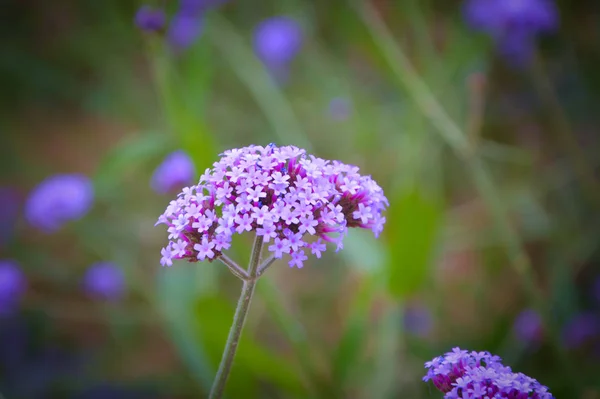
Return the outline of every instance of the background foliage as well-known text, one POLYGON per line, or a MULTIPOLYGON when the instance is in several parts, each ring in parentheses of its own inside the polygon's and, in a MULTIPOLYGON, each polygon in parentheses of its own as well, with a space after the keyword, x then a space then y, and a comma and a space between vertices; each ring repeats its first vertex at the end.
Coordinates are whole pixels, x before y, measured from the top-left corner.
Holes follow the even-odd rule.
MULTIPOLYGON (((156 195, 149 186, 150 176, 166 154, 181 148, 193 158, 198 176, 227 148, 256 144, 296 144, 319 156, 355 164, 381 184, 391 202, 382 239, 361 231, 351 231, 343 251, 310 260, 302 271, 277 263, 261 281, 227 390, 230 397, 293 398, 438 398, 432 387, 421 382, 424 362, 454 346, 497 353, 512 367, 542 381, 558 398, 600 398, 600 297, 598 284, 600 183, 598 177, 600 7, 595 1, 560 2, 560 31, 540 40, 535 62, 518 69, 496 56, 492 42, 464 24, 458 1, 230 1, 207 14, 202 35, 183 54, 173 54, 160 34, 143 34, 132 22, 139 3, 121 0, 77 1, 2 1, 0 77, 0 182, 20 198, 17 221, 4 229, 0 258, 16 260, 27 276, 27 289, 16 312, 0 319, 0 392, 7 398, 92 397, 199 398, 209 389, 231 320, 240 283, 218 264, 181 262, 164 269, 158 263, 167 232, 152 226, 173 195, 156 195), (93 179, 96 196, 91 213, 53 234, 38 233, 21 215, 28 192, 48 175, 83 172, 93 179), (252 30, 263 18, 286 14, 298 19, 306 36, 285 83, 275 81, 252 52, 252 30), (82 291, 81 278, 88 265, 98 261, 112 261, 125 272, 127 295, 119 302, 94 301, 82 291), (543 337, 534 341, 520 339, 513 326, 518 313, 531 307, 543 316, 543 337), (341 116, 331 112, 329 103, 337 98, 349 107, 341 116), (567 329, 588 333, 578 345, 569 344, 567 329), (596 321, 572 325, 583 314, 596 321)), ((246 260, 251 238, 235 243, 231 257, 246 260)), ((166 2, 170 15, 177 5, 166 2)))

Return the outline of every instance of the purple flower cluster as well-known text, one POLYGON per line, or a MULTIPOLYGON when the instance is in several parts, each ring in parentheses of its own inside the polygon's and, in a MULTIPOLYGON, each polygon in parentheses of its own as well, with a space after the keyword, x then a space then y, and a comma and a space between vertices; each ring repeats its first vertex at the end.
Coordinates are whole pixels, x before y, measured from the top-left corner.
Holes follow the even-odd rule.
POLYGON ((325 242, 335 243, 338 250, 343 248, 343 239, 350 227, 370 228, 377 237, 382 230, 386 219, 380 214, 389 204, 382 190, 371 177, 358 174, 359 167, 344 164, 338 161, 329 161, 306 154, 304 150, 291 146, 278 147, 272 144, 265 146, 253 146, 229 150, 222 154, 222 158, 203 174, 198 185, 185 188, 159 218, 157 224, 167 224, 170 244, 162 250, 161 265, 171 266, 173 259, 186 259, 190 261, 214 260, 231 245, 232 235, 251 231, 262 237, 275 258, 280 258, 287 254, 291 255, 290 266, 302 267, 307 257, 304 250, 310 250, 318 259, 326 248, 325 242), (310 243, 306 240, 308 235, 318 238, 310 243))
POLYGON ((158 9, 151 7, 147 5, 143 5, 137 12, 134 18, 134 22, 141 30, 149 32, 154 32, 161 31, 164 27, 166 23, 166 17, 165 13, 162 9, 158 9))
POLYGON ((18 303, 20 298, 24 291, 26 283, 24 274, 14 261, 6 260, 0 260, 0 315, 10 313, 18 303))
MULTIPOLYGON (((172 18, 169 25, 167 33, 167 39, 172 48, 177 51, 182 51, 190 47, 201 34, 203 26, 203 22, 206 11, 225 2, 227 0, 180 0, 178 10, 172 18)), ((166 16, 163 10, 157 9, 144 5, 138 11, 134 19, 135 24, 141 29, 145 31, 152 32, 161 31, 166 24, 166 16)))
POLYGON ((274 77, 280 81, 285 81, 287 77, 289 66, 301 48, 303 43, 303 34, 302 29, 297 21, 289 17, 283 16, 278 16, 266 19, 257 25, 254 31, 253 44, 254 50, 257 56, 264 64, 274 77))
POLYGON ((552 0, 467 0, 464 7, 465 18, 472 28, 486 33, 493 38, 501 54, 511 62, 515 64, 521 64, 529 59, 534 49, 536 35, 552 32, 557 29, 559 19, 557 7, 552 0))
POLYGON ((500 358, 487 352, 466 351, 457 347, 444 355, 435 358, 431 361, 424 364, 428 371, 423 381, 432 381, 436 388, 445 394, 444 399, 494 399, 498 398, 521 399, 552 399, 553 395, 549 392, 547 387, 542 385, 536 380, 521 373, 514 373, 511 368, 503 365, 500 358))
POLYGON ((179 191, 183 187, 192 183, 194 178, 195 170, 193 162, 189 156, 182 151, 177 151, 168 155, 154 172, 151 181, 151 187, 157 192, 163 194, 175 190, 179 191))
POLYGON ((86 176, 79 174, 63 174, 50 177, 43 181, 31 192, 25 205, 25 214, 26 218, 31 225, 47 233, 53 232, 59 229, 62 225, 68 221, 78 219, 84 216, 90 209, 94 198, 94 191, 92 183, 86 176))
POLYGON ((89 267, 86 272, 83 279, 83 287, 88 294, 97 299, 108 300, 119 300, 124 295, 125 289, 125 277, 122 271, 112 263, 108 262, 97 262, 89 267))
POLYGON ((541 317, 539 313, 532 309, 524 309, 515 319, 513 329, 515 335, 520 342, 531 344, 537 344, 543 339, 543 326, 541 317))

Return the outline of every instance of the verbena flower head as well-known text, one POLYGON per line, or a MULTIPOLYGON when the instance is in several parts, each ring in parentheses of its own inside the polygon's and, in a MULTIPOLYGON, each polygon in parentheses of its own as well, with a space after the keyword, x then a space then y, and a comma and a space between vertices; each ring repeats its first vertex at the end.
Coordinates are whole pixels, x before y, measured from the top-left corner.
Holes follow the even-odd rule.
POLYGON ((361 176, 358 172, 359 168, 336 161, 329 161, 306 154, 304 150, 291 146, 278 147, 272 144, 267 146, 252 146, 226 151, 212 169, 207 169, 201 177, 198 185, 187 187, 170 204, 156 224, 167 224, 170 242, 162 251, 161 265, 171 266, 173 259, 186 259, 190 261, 214 260, 225 250, 229 248, 233 235, 251 231, 262 237, 269 251, 278 259, 290 254, 289 266, 302 267, 309 251, 319 259, 326 248, 326 242, 334 243, 339 251, 343 246, 343 239, 350 227, 370 228, 377 237, 382 230, 385 220, 381 213, 389 204, 382 190, 370 176, 361 176), (311 236, 316 239, 311 242, 307 239, 311 236))
POLYGON ((514 322, 513 330, 517 339, 525 343, 538 343, 543 338, 543 328, 541 316, 534 309, 527 309, 518 314, 514 322))
POLYGON ((155 171, 151 180, 151 186, 157 193, 166 193, 172 191, 178 191, 185 186, 190 184, 194 181, 195 169, 193 162, 189 156, 182 151, 177 151, 168 155, 155 171))
POLYGON ((160 9, 157 9, 147 5, 142 5, 138 10, 135 16, 134 21, 137 27, 144 31, 151 32, 161 31, 164 27, 166 23, 166 16, 164 10, 160 9))
POLYGON ((0 315, 10 313, 18 303, 21 296, 25 290, 26 282, 24 274, 19 267, 16 262, 9 260, 0 260, 0 315))
POLYGON ((464 8, 464 15, 468 24, 475 29, 487 33, 495 40, 500 52, 510 60, 517 62, 526 61, 534 49, 535 37, 540 34, 552 32, 557 29, 559 20, 557 7, 552 0, 466 0, 464 8))
POLYGON ((92 183, 86 176, 79 174, 60 174, 48 178, 35 187, 29 196, 25 205, 25 214, 26 218, 31 225, 43 231, 48 233, 56 231, 64 224, 69 221, 78 219, 84 216, 91 208, 94 197, 94 191, 92 183))
POLYGON ((521 373, 513 373, 511 368, 503 365, 500 358, 488 352, 465 351, 457 347, 451 351, 424 364, 428 371, 423 381, 432 381, 436 388, 445 394, 444 399, 477 399, 498 398, 521 399, 549 399, 553 398, 546 387, 542 385, 536 380, 521 373))
POLYGON ((113 300, 118 300, 124 295, 125 289, 125 277, 121 269, 109 262, 97 262, 89 267, 86 272, 83 279, 83 286, 86 292, 96 299, 113 300))
POLYGON ((270 68, 275 68, 285 66, 292 61, 301 48, 303 41, 303 35, 302 30, 298 22, 291 18, 283 16, 278 16, 267 19, 261 22, 256 28, 254 32, 254 49, 258 57, 270 68))

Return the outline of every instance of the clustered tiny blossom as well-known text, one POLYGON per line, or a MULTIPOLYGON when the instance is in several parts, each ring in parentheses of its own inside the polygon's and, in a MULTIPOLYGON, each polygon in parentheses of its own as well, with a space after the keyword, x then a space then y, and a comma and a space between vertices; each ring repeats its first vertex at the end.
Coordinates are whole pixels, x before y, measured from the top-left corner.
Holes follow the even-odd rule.
POLYGON ((554 399, 553 395, 549 392, 547 387, 542 385, 536 380, 521 373, 514 373, 510 367, 504 366, 501 362, 501 358, 486 351, 481 352, 462 350, 457 347, 451 351, 424 364, 428 371, 423 380, 427 381, 431 380, 437 389, 445 394, 444 399, 494 399, 498 398, 519 399, 554 399))
POLYGON ((272 144, 266 146, 251 146, 226 151, 212 169, 207 169, 196 186, 186 187, 169 205, 156 224, 168 225, 169 243, 162 251, 161 265, 170 267, 174 259, 186 259, 190 261, 211 261, 219 257, 223 251, 229 248, 233 235, 251 231, 262 237, 267 249, 276 258, 290 255, 289 266, 301 268, 307 259, 306 250, 319 258, 326 249, 326 241, 335 244, 338 250, 343 248, 343 239, 350 227, 370 228, 377 237, 383 229, 385 218, 381 213, 389 204, 380 186, 369 176, 361 176, 358 172, 359 168, 336 161, 328 161, 308 154, 303 150, 294 146, 278 147, 272 144), (310 235, 317 239, 309 241, 310 235))

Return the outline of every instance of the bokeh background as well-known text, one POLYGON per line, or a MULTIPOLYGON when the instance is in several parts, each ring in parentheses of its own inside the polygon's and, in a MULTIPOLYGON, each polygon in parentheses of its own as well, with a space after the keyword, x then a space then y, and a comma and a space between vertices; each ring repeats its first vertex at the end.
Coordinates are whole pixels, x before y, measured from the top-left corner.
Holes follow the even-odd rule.
MULTIPOLYGON (((321 259, 310 258, 303 269, 290 269, 284 261, 276 263, 261 280, 226 392, 231 398, 439 398, 441 394, 422 381, 424 362, 456 346, 498 354, 513 368, 540 380, 559 398, 600 399, 600 188, 598 151, 600 147, 600 3, 593 1, 483 1, 386 0, 276 1, 155 1, 140 11, 141 3, 133 0, 5 0, 0 3, 0 398, 201 398, 207 395, 229 327, 241 283, 220 264, 176 262, 169 268, 160 266, 160 249, 168 242, 165 227, 153 225, 180 188, 193 182, 225 149, 254 144, 298 145, 321 157, 355 164, 378 181, 390 201, 384 234, 376 240, 369 231, 352 231, 339 254, 331 250, 321 259)), ((243 263, 247 259, 251 238, 237 242, 230 255, 243 263)))

